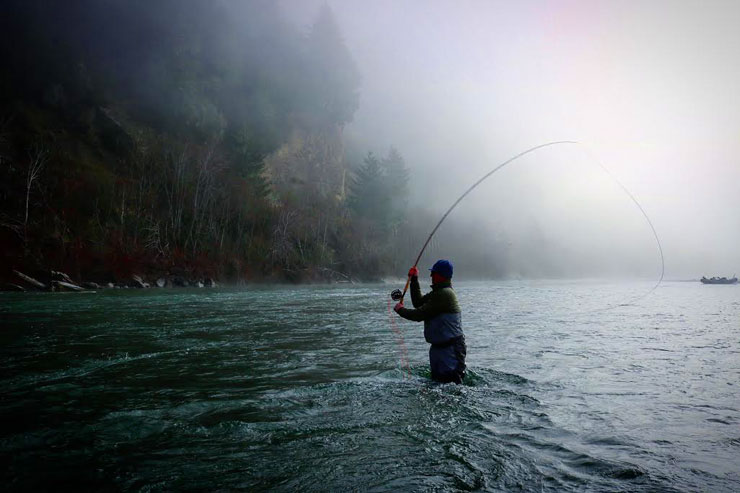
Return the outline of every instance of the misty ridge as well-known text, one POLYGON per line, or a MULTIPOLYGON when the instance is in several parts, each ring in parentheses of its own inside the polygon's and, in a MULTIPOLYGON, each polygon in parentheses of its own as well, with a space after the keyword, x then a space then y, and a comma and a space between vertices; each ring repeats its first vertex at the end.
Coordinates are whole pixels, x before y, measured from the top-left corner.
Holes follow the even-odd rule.
MULTIPOLYGON (((390 276, 402 277, 440 216, 471 183, 507 158, 540 141, 508 137, 512 130, 451 118, 444 108, 433 118, 438 99, 419 90, 414 98, 415 82, 376 68, 404 55, 404 47, 370 56, 356 36, 362 11, 347 26, 341 22, 358 3, 164 0, 156 1, 80 0, 73 2, 11 1, 4 2, 0 126, 0 240, 3 246, 4 279, 12 277, 11 269, 38 272, 52 269, 99 282, 174 275, 196 279, 292 281, 376 280, 390 276), (415 105, 427 114, 405 111, 415 105), (432 137, 446 132, 444 142, 432 137)), ((557 149, 529 156, 481 186, 446 220, 422 259, 421 268, 437 258, 451 258, 461 278, 657 277, 660 266, 651 230, 627 196, 578 149, 557 149)), ((460 108, 477 92, 460 88, 460 108)), ((454 9, 454 5, 432 4, 432 14, 454 9)), ((377 24, 377 37, 396 37, 377 24)), ((372 31, 374 18, 368 14, 365 30, 372 31)), ((454 108, 456 95, 451 94, 445 105, 454 108)), ((442 71, 418 76, 446 77, 442 71)), ((500 101, 501 113, 509 111, 506 101, 500 101)), ((415 59, 433 54, 417 52, 415 59)))

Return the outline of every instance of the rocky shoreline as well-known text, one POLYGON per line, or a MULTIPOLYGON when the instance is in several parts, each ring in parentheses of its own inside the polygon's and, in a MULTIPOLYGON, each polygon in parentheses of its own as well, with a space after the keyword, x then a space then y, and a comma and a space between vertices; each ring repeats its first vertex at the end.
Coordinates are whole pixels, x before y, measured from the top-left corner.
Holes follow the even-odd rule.
POLYGON ((105 289, 139 289, 181 287, 213 288, 218 286, 217 282, 210 277, 198 278, 189 278, 179 275, 169 274, 148 278, 141 275, 132 275, 130 279, 113 281, 101 284, 93 281, 76 281, 64 272, 50 270, 34 277, 28 275, 17 270, 12 270, 15 278, 11 281, 0 285, 0 290, 21 292, 36 291, 54 292, 61 291, 93 291, 105 289))

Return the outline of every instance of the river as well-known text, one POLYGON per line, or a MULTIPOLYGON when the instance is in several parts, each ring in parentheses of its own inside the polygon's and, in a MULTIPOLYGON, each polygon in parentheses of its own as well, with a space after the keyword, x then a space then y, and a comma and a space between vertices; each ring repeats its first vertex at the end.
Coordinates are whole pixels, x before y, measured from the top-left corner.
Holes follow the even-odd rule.
POLYGON ((697 282, 666 282, 648 296, 650 282, 505 281, 456 283, 467 341, 469 371, 463 386, 430 382, 427 351, 420 325, 388 316, 389 285, 286 286, 187 290, 111 290, 95 293, 0 293, 1 349, 0 447, 4 490, 61 489, 132 490, 416 491, 503 490, 544 491, 740 491, 740 286, 704 286, 697 282))

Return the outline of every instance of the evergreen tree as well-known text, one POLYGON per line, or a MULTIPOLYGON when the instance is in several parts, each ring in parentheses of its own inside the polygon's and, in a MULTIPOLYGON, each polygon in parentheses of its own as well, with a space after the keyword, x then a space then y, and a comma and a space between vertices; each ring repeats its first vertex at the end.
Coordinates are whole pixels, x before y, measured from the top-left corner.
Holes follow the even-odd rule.
POLYGON ((403 158, 397 150, 392 148, 386 157, 380 160, 370 151, 365 158, 362 165, 355 170, 354 176, 350 184, 349 206, 355 217, 371 223, 374 228, 381 231, 387 231, 396 228, 404 219, 405 215, 408 174, 403 158))
POLYGON ((389 218, 388 218, 390 226, 395 229, 404 221, 407 201, 409 173, 402 156, 395 148, 391 147, 386 157, 382 160, 381 164, 384 172, 385 187, 387 191, 387 198, 390 208, 389 218))
POLYGON ((320 9, 307 40, 308 79, 305 84, 309 92, 305 97, 311 119, 320 125, 337 125, 342 126, 350 121, 359 104, 359 93, 360 75, 353 59, 343 40, 333 14, 328 5, 324 4, 320 9))
POLYGON ((350 184, 349 205, 355 217, 364 219, 378 225, 384 224, 388 216, 387 190, 384 171, 381 163, 372 152, 369 152, 359 167, 355 170, 353 178, 350 184))

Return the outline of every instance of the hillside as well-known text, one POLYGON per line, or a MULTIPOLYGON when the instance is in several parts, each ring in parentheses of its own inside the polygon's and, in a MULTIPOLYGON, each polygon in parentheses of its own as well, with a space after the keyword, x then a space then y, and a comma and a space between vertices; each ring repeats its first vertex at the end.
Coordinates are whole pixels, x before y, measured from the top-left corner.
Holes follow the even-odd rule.
POLYGON ((236 9, 231 2, 186 0, 134 1, 122 0, 57 2, 7 1, 0 28, 2 58, 0 133, 0 231, 5 281, 14 277, 13 269, 40 275, 57 269, 80 281, 125 282, 136 275, 151 279, 172 275, 191 279, 304 281, 376 278, 382 275, 397 227, 403 220, 403 205, 392 198, 403 196, 408 177, 401 155, 394 149, 383 158, 368 154, 363 163, 348 163, 342 131, 358 107, 361 77, 328 6, 321 9, 307 34, 289 26, 273 2, 249 2, 236 9))

